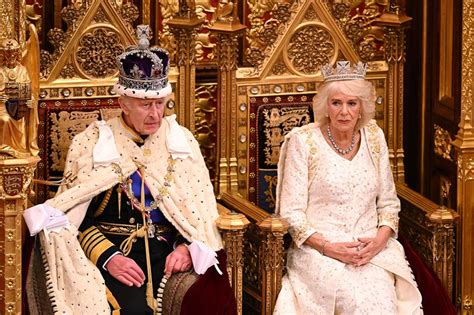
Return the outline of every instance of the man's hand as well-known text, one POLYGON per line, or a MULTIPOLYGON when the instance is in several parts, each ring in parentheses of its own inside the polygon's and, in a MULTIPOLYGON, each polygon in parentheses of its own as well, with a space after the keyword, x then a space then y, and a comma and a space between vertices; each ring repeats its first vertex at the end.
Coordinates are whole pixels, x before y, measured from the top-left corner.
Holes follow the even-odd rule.
POLYGON ((119 281, 128 286, 134 286, 139 287, 143 285, 145 278, 145 276, 143 272, 133 259, 127 257, 119 254, 112 257, 107 263, 105 267, 112 276, 119 281))
POLYGON ((181 244, 176 247, 174 251, 167 256, 165 266, 165 273, 168 277, 173 273, 177 272, 181 272, 188 271, 192 265, 192 261, 191 256, 188 249, 186 245, 181 244))

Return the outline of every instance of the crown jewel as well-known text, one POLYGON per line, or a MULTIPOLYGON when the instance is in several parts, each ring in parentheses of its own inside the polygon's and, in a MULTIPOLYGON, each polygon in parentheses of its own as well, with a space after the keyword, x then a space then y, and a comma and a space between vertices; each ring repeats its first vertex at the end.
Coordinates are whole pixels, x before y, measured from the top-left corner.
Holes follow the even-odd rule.
POLYGON ((367 68, 367 64, 365 63, 359 62, 352 67, 349 61, 337 61, 335 68, 333 68, 331 64, 327 64, 321 67, 321 72, 324 78, 324 82, 336 81, 365 79, 367 68))
POLYGON ((169 54, 166 50, 156 47, 149 48, 150 27, 147 25, 138 25, 136 31, 138 46, 130 46, 122 54, 117 57, 117 62, 120 74, 117 84, 115 86, 116 91, 121 95, 125 95, 140 98, 160 98, 171 94, 171 87, 168 82, 169 62, 169 54))

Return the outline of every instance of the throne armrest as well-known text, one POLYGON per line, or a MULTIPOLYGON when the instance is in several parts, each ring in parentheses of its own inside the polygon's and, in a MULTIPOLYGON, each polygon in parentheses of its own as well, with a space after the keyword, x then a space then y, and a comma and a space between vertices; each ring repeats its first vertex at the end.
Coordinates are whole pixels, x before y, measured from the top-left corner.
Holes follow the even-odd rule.
POLYGON ((455 240, 454 229, 459 216, 455 211, 444 206, 441 206, 435 203, 401 183, 396 183, 396 188, 398 196, 401 202, 400 223, 400 233, 410 241, 410 243, 420 255, 425 263, 431 267, 441 281, 450 296, 453 294, 453 278, 454 248, 455 240))
POLYGON ((258 267, 259 279, 261 279, 261 287, 260 296, 256 297, 261 304, 261 314, 272 314, 276 300, 281 287, 282 276, 284 267, 284 242, 283 238, 288 230, 288 223, 278 216, 270 214, 264 210, 246 200, 241 195, 224 192, 219 199, 220 204, 225 206, 235 212, 241 213, 247 216, 253 225, 257 226, 258 234, 258 267))

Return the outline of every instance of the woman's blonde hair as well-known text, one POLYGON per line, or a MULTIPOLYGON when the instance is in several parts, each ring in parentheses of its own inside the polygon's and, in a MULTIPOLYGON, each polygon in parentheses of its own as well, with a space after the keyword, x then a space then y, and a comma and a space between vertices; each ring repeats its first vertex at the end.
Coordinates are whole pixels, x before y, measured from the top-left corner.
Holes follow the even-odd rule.
POLYGON ((334 81, 323 83, 320 87, 318 93, 314 98, 313 103, 313 108, 315 120, 321 125, 329 123, 328 110, 328 101, 331 96, 336 93, 341 93, 350 96, 357 97, 361 102, 361 117, 355 127, 356 131, 362 128, 375 116, 375 106, 376 94, 375 89, 372 83, 366 80, 348 80, 346 81, 334 81))

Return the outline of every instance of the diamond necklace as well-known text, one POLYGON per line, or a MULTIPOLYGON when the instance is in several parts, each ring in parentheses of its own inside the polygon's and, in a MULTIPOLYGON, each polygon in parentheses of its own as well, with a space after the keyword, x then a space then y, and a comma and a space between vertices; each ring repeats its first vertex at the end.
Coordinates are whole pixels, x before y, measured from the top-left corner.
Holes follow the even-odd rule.
POLYGON ((333 137, 330 128, 328 124, 326 131, 327 130, 328 137, 333 148, 339 153, 343 155, 345 155, 352 151, 354 149, 355 145, 355 132, 353 132, 350 146, 346 149, 342 149, 338 146, 333 137))

